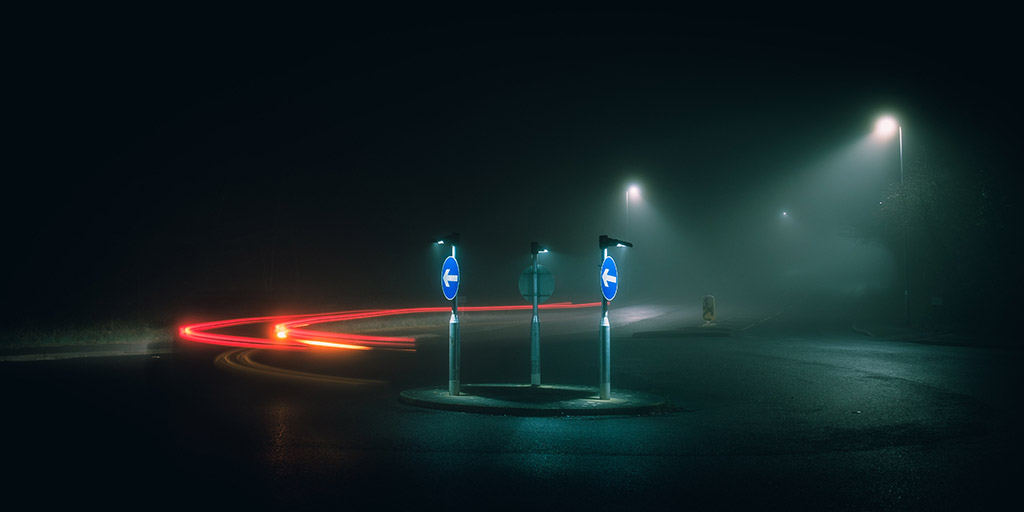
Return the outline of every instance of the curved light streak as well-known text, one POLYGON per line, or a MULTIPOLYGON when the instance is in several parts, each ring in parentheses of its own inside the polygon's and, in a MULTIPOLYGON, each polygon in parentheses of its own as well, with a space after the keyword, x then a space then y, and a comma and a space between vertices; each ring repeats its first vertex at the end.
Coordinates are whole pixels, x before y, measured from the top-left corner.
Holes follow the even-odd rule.
POLYGON ((325 375, 281 368, 267 365, 254 360, 255 350, 238 348, 224 352, 216 357, 215 364, 233 372, 250 375, 279 378, 284 378, 324 384, 351 386, 380 385, 387 384, 384 380, 347 377, 331 375, 325 375))
POLYGON ((179 326, 179 337, 185 340, 208 344, 246 348, 258 348, 292 350, 302 350, 309 347, 284 338, 274 337, 261 338, 209 332, 215 330, 238 326, 273 322, 297 318, 290 316, 267 316, 213 321, 179 326))
MULTIPOLYGON (((416 338, 406 336, 382 336, 311 329, 312 325, 378 317, 430 313, 443 313, 451 310, 447 307, 365 310, 325 313, 253 317, 206 322, 179 326, 179 337, 185 340, 208 344, 246 348, 285 350, 306 350, 312 347, 324 347, 334 349, 361 350, 373 349, 415 351, 416 338), (221 329, 254 324, 268 324, 267 337, 245 336, 212 332, 221 329)), ((533 308, 531 304, 507 306, 479 306, 463 307, 461 311, 507 311, 533 308)), ((574 304, 570 303, 541 304, 540 309, 568 309, 594 307, 601 303, 574 304)))

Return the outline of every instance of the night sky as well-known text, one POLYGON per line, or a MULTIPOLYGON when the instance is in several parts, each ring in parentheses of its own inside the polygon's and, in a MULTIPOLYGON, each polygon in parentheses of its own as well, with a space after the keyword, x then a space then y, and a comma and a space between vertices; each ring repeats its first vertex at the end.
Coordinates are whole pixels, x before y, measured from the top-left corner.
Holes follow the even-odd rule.
POLYGON ((430 241, 455 230, 461 233, 465 299, 476 304, 516 303, 518 273, 529 261, 529 241, 548 243, 561 300, 596 300, 597 235, 632 238, 637 247, 620 264, 639 290, 680 300, 768 285, 810 267, 831 269, 807 279, 839 283, 838 270, 853 270, 849 283, 873 274, 892 285, 894 256, 885 246, 854 254, 817 236, 842 229, 841 212, 871 211, 888 184, 899 181, 898 146, 891 141, 855 164, 838 157, 868 136, 878 115, 889 112, 902 120, 907 164, 928 150, 953 157, 960 177, 985 184, 998 227, 989 247, 1004 254, 1006 278, 1019 279, 1020 229, 1010 206, 1018 195, 1019 39, 1001 24, 964 18, 939 20, 897 15, 845 23, 832 14, 807 19, 558 13, 399 16, 395 13, 89 9, 25 13, 7 48, 8 126, 13 128, 4 209, 8 254, 7 302, 17 318, 30 322, 91 321, 137 316, 172 321, 223 300, 252 304, 253 314, 275 309, 320 310, 339 306, 444 305, 436 278, 444 253, 430 241), (775 231, 785 209, 809 231, 790 245, 775 231), (634 181, 642 187, 626 226, 625 188, 634 181), (819 247, 819 266, 786 257, 786 250, 808 257, 819 247), (854 169, 838 182, 826 182, 840 167, 854 169))

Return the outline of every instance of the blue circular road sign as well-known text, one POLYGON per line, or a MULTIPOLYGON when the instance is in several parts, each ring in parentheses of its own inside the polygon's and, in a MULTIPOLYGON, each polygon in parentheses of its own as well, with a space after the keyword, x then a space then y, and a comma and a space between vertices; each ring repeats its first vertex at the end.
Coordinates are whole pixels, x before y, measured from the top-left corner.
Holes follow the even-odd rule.
POLYGON ((449 300, 453 300, 457 294, 459 286, 459 268, 458 263, 454 256, 448 256, 444 262, 441 269, 441 276, 442 290, 445 296, 449 300))
POLYGON ((604 298, 609 301, 613 300, 616 294, 618 285, 617 280, 617 268, 614 261, 611 257, 605 257, 601 269, 601 288, 604 298))

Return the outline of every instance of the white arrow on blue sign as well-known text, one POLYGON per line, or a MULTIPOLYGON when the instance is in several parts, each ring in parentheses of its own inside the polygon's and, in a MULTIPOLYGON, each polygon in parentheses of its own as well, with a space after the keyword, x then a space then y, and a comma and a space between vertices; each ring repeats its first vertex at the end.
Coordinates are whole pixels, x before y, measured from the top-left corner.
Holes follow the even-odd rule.
POLYGON ((442 265, 441 274, 442 290, 445 296, 449 300, 453 300, 457 294, 459 286, 459 268, 458 263, 454 256, 448 256, 442 265))
POLYGON ((617 268, 613 259, 609 256, 604 259, 601 269, 601 275, 602 293, 605 299, 609 301, 613 300, 616 294, 618 285, 617 278, 617 268))

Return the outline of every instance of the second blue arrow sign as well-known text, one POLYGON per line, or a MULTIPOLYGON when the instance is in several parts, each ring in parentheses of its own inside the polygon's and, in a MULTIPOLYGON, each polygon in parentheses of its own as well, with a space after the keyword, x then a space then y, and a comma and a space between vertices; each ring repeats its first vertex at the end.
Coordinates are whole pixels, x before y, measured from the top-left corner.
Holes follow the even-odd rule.
POLYGON ((452 300, 457 296, 459 285, 459 268, 458 263, 454 256, 448 256, 444 262, 441 269, 441 276, 442 290, 445 296, 448 300, 452 300))

